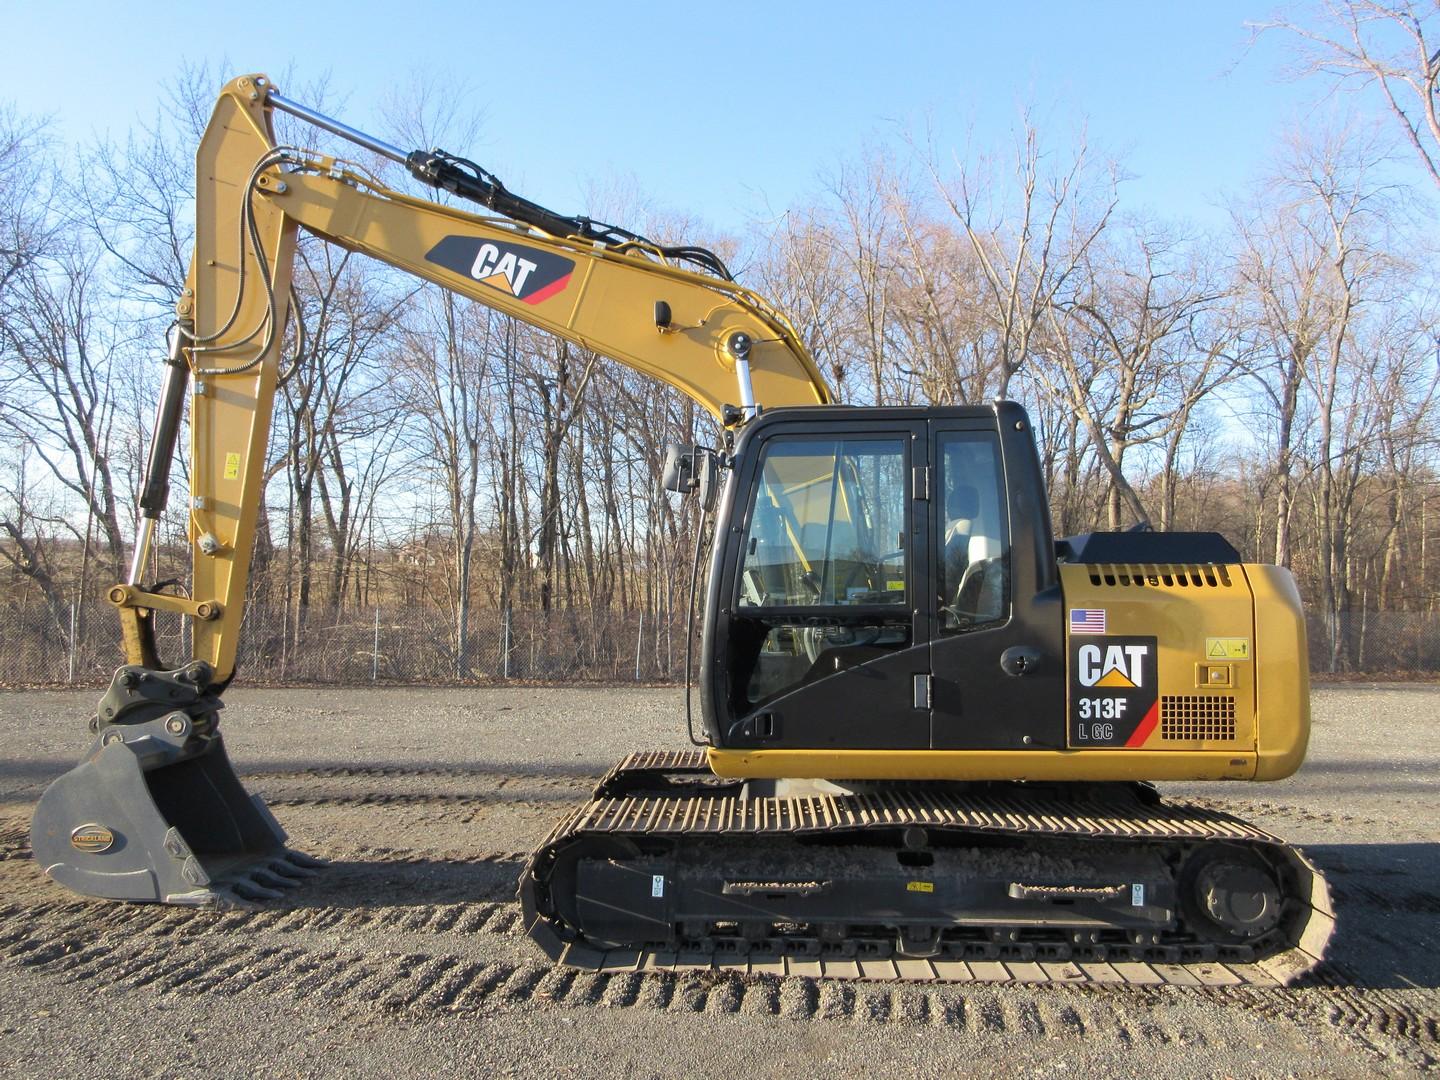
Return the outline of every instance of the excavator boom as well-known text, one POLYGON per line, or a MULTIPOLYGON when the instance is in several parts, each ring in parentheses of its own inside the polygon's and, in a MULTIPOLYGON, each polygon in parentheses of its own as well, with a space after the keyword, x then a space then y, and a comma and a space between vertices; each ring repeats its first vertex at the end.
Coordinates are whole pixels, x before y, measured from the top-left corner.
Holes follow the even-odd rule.
MULTIPOLYGON (((210 664, 219 682, 232 676, 290 293, 296 234, 298 229, 484 304, 677 388, 723 423, 731 406, 731 423, 756 407, 831 403, 831 391, 789 321, 762 297, 728 280, 678 268, 628 234, 610 247, 588 234, 583 223, 547 214, 530 216, 558 228, 574 225, 579 235, 549 235, 513 221, 484 217, 386 188, 356 164, 275 144, 272 100, 380 154, 401 159, 400 151, 281 98, 262 75, 237 78, 222 93, 198 150, 195 255, 178 311, 185 357, 193 374, 190 531, 196 567, 191 598, 170 600, 141 592, 136 574, 112 596, 124 611, 170 604, 195 618, 194 658, 210 664)), ((479 197, 436 153, 402 155, 423 179, 479 197)), ((147 662, 132 616, 128 661, 147 662)), ((163 509, 163 498, 144 511, 148 519, 163 509)), ((161 408, 178 411, 178 393, 161 408)))

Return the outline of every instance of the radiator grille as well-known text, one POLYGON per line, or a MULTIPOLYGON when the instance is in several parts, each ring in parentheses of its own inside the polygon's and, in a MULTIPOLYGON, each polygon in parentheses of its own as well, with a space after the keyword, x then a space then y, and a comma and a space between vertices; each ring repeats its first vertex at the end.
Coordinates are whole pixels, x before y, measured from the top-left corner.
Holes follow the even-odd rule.
POLYGON ((1235 698, 1230 695, 1166 695, 1161 697, 1161 736, 1162 740, 1187 741, 1233 741, 1235 737, 1235 698))
POLYGON ((1091 586, 1177 588, 1229 588, 1232 583, 1227 567, 1221 564, 1092 564, 1087 567, 1091 586))

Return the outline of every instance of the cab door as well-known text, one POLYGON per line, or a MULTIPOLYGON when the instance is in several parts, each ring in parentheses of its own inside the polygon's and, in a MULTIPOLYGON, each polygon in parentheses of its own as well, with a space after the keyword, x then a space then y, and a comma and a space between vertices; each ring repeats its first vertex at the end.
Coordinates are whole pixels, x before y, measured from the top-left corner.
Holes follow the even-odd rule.
POLYGON ((929 669, 929 514, 924 484, 929 442, 924 420, 761 420, 737 478, 737 497, 747 500, 733 530, 717 596, 721 609, 707 666, 712 685, 725 687, 716 744, 728 747, 836 749, 923 749, 930 745, 929 700, 916 695, 929 669))
POLYGON ((930 501, 931 591, 927 599, 930 612, 931 746, 937 749, 1051 749, 1064 746, 1064 663, 1060 596, 1048 507, 1027 416, 1017 404, 999 402, 992 416, 973 419, 936 419, 929 421, 934 495, 930 501))

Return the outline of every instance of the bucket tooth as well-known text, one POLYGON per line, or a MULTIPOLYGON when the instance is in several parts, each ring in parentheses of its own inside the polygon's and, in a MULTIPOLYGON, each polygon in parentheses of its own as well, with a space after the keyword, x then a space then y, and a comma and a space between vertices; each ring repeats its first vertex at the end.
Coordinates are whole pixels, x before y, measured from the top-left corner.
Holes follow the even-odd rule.
POLYGON ((248 871, 249 879, 268 888, 282 890, 295 887, 301 883, 299 879, 286 876, 278 873, 271 869, 273 862, 262 867, 256 867, 248 871))
POLYGON ((250 898, 242 895, 228 885, 224 885, 212 890, 204 906, 221 911, 256 911, 263 910, 266 905, 261 899, 250 898))
POLYGON ((302 874, 282 858, 275 858, 265 865, 265 871, 280 880, 288 886, 298 886, 314 874, 302 874))
POLYGON ((284 894, 281 890, 268 887, 260 882, 256 874, 251 874, 236 878, 226 886, 242 897, 253 900, 273 900, 282 898, 284 894))
MULTIPOLYGON (((287 876, 298 882, 319 877, 319 869, 315 866, 299 864, 294 858, 295 853, 288 850, 285 853, 273 859, 269 865, 273 872, 287 876)), ((312 864, 318 860, 310 860, 312 864)))
POLYGON ((299 871, 317 871, 326 867, 329 863, 325 860, 294 849, 287 848, 282 857, 299 871))

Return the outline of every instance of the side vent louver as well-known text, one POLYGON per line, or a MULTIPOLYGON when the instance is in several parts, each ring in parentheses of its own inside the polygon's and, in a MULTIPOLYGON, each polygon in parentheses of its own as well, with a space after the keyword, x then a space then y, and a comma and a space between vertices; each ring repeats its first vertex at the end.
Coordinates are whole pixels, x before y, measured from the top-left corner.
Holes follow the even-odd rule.
POLYGON ((1235 737, 1235 698, 1230 695, 1161 695, 1160 715, 1162 740, 1187 741, 1233 741, 1235 737))
POLYGON ((1094 586, 1123 587, 1201 588, 1229 588, 1232 584, 1227 565, 1219 564, 1090 564, 1088 568, 1090 583, 1094 586))

